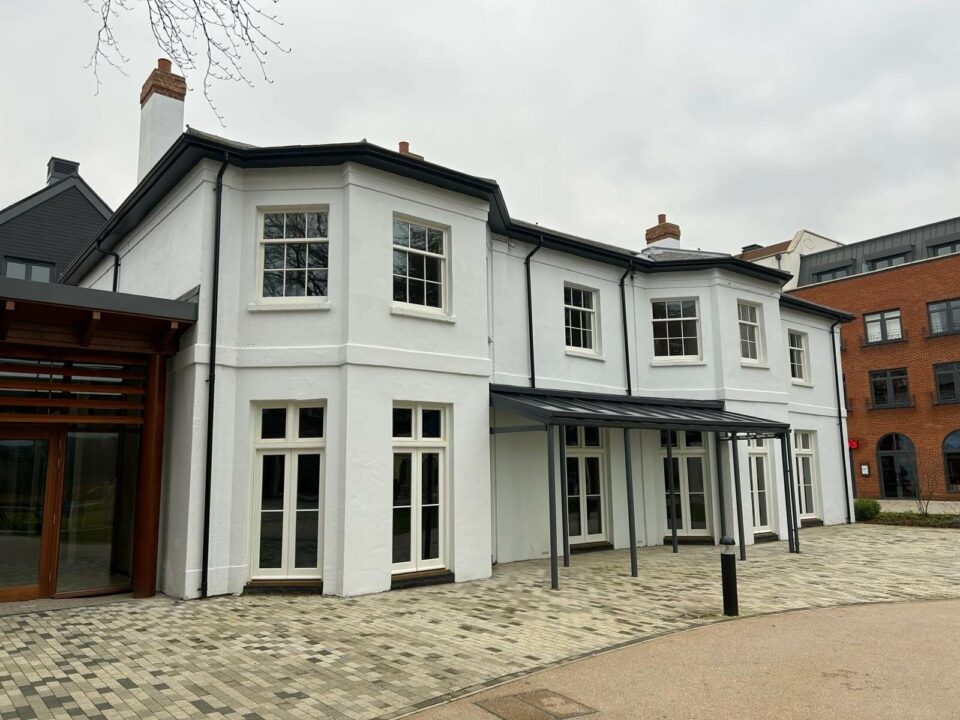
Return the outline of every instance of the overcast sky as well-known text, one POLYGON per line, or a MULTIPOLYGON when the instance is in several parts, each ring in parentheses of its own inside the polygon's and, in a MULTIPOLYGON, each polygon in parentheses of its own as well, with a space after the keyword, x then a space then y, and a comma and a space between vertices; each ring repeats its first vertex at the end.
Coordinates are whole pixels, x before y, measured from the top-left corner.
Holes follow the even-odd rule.
MULTIPOLYGON (((960 3, 949 1, 793 2, 592 2, 560 0, 280 0, 276 9, 285 23, 274 34, 292 52, 268 57, 271 84, 222 84, 213 89, 226 126, 222 128, 198 89, 187 95, 186 122, 194 127, 260 145, 368 140, 392 148, 403 139, 428 160, 499 181, 512 216, 609 243, 636 245, 661 211, 680 224, 688 246, 733 252, 751 241, 764 244, 787 239, 801 226, 847 243, 960 214, 960 3)), ((135 183, 140 86, 159 57, 142 10, 123 14, 116 27, 128 61, 125 75, 105 69, 99 94, 87 63, 99 22, 80 0, 3 2, 0 89, 0 135, 3 139, 0 208, 42 187, 51 154, 80 161, 82 176, 115 208, 135 183)))

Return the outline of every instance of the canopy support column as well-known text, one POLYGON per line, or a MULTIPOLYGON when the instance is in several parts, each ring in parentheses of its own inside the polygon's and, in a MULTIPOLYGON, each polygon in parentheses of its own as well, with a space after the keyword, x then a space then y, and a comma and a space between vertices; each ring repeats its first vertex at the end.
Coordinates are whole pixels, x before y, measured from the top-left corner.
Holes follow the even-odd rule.
POLYGON ((794 542, 794 553, 800 553, 799 523, 797 499, 795 495, 795 483, 793 475, 792 452, 790 445, 790 437, 789 433, 783 433, 783 445, 786 456, 787 468, 786 473, 789 484, 789 494, 792 516, 792 523, 794 542))
POLYGON ((557 527, 556 488, 555 481, 556 477, 555 446, 555 435, 556 425, 547 425, 548 478, 549 517, 551 576, 551 588, 555 590, 559 588, 559 577, 557 553, 557 527))
POLYGON ((636 533, 636 525, 633 480, 632 457, 629 428, 624 428, 624 446, 627 501, 631 570, 632 577, 638 577, 638 567, 636 533))
POLYGON ((720 538, 727 537, 726 526, 723 481, 722 454, 722 446, 719 432, 714 432, 716 462, 717 466, 716 470, 718 494, 718 500, 720 520, 720 538))
POLYGON ((666 468, 670 497, 670 511, 672 552, 677 554, 678 550, 677 517, 677 506, 678 498, 675 474, 673 464, 672 444, 674 436, 679 437, 673 430, 666 430, 667 435, 666 450, 667 470, 666 468))
POLYGON ((745 537, 742 504, 741 482, 739 460, 739 450, 738 439, 735 432, 730 434, 733 472, 734 478, 735 501, 737 518, 738 540, 740 548, 740 557, 741 561, 746 560, 746 556, 745 537))
POLYGON ((561 494, 561 508, 563 552, 563 563, 564 567, 570 567, 570 562, 569 522, 568 499, 568 487, 566 449, 566 434, 567 426, 559 425, 559 434, 560 472, 561 494))
POLYGON ((791 486, 790 459, 787 452, 787 441, 784 433, 777 436, 780 443, 784 494, 784 501, 786 508, 787 535, 789 551, 791 553, 796 552, 795 544, 794 523, 792 508, 794 500, 791 486))

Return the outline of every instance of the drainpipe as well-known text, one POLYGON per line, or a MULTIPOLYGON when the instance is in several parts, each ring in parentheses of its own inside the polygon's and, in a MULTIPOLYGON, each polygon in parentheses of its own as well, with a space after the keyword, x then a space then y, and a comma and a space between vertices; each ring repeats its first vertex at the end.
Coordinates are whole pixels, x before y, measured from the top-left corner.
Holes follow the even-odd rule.
POLYGON ((212 273, 210 324, 210 342, 208 376, 208 385, 204 489, 203 541, 200 594, 202 598, 208 597, 209 551, 210 537, 210 501, 212 481, 213 439, 215 408, 215 393, 218 313, 219 267, 221 241, 221 221, 223 177, 229 163, 229 154, 224 152, 224 158, 216 179, 216 186, 214 242, 214 251, 212 273))
POLYGON ((851 523, 849 467, 849 454, 844 442, 843 429, 842 406, 841 379, 838 367, 837 346, 836 338, 834 333, 841 320, 837 320, 831 327, 831 334, 835 381, 835 386, 837 405, 837 416, 844 477, 844 494, 846 514, 846 523, 851 523))
POLYGON ((532 256, 538 252, 543 246, 543 236, 541 235, 536 247, 526 255, 524 262, 526 279, 527 304, 528 326, 529 358, 530 377, 529 382, 531 388, 536 388, 535 353, 534 342, 534 328, 532 302, 531 269, 530 264, 532 256))
POLYGON ((627 310, 625 294, 625 281, 628 275, 632 274, 632 263, 630 263, 621 278, 619 282, 622 319, 622 327, 624 350, 624 356, 626 372, 626 383, 627 387, 626 394, 632 396, 632 383, 630 363, 629 341, 628 334, 627 310))
POLYGON ((112 291, 117 293, 118 289, 118 275, 121 262, 119 254, 116 251, 103 249, 101 245, 102 240, 98 240, 96 244, 95 249, 101 253, 112 256, 114 260, 113 268, 112 291))

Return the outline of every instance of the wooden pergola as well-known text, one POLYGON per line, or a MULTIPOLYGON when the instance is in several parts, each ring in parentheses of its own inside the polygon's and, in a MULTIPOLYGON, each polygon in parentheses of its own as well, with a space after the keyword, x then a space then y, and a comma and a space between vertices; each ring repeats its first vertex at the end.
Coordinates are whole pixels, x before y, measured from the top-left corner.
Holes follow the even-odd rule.
MULTIPOLYGON (((60 285, 0 278, 0 430, 6 438, 32 432, 52 437, 67 430, 121 428, 140 431, 134 514, 131 583, 135 597, 155 595, 156 585, 163 446, 166 359, 178 351, 181 335, 196 323, 197 305, 190 303, 60 285)), ((57 554, 57 509, 61 503, 62 477, 47 475, 42 556, 38 585, 20 593, 24 596, 63 596, 55 590, 57 554)))

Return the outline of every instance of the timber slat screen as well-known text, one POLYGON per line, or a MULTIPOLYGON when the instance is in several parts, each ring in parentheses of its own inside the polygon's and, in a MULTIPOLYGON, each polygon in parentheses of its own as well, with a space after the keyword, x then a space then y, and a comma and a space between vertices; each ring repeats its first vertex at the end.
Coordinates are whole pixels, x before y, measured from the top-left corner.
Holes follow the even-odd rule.
POLYGON ((0 358, 0 425, 21 424, 55 424, 140 426, 143 422, 145 383, 145 362, 137 359, 122 360, 123 365, 115 358, 99 358, 94 355, 80 355, 73 357, 59 353, 56 359, 45 359, 36 352, 13 353, 7 350, 0 358))

